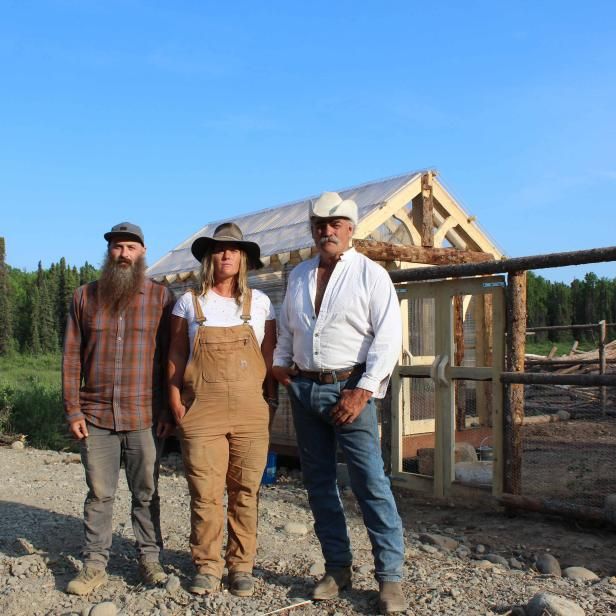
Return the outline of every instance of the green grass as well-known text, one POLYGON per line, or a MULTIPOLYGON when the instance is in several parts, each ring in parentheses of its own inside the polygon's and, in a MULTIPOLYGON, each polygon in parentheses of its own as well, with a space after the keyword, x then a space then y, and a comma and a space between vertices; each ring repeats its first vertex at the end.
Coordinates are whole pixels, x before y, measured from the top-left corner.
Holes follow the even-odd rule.
MULTIPOLYGON (((558 350, 555 355, 559 356, 565 354, 569 354, 573 345, 574 341, 572 340, 557 342, 548 341, 540 342, 535 342, 529 337, 526 341, 526 353, 547 356, 555 344, 558 350)), ((597 348, 597 344, 592 342, 580 342, 577 348, 580 351, 590 351, 597 348)))
POLYGON ((53 354, 36 356, 24 354, 15 354, 5 357, 0 357, 0 382, 7 384, 16 389, 28 388, 32 382, 33 379, 40 383, 51 386, 61 386, 61 353, 53 354))
POLYGON ((24 435, 29 445, 40 448, 57 449, 71 449, 75 447, 68 434, 64 418, 61 391, 61 354, 36 356, 15 354, 7 357, 0 358, 0 432, 12 435, 24 435))

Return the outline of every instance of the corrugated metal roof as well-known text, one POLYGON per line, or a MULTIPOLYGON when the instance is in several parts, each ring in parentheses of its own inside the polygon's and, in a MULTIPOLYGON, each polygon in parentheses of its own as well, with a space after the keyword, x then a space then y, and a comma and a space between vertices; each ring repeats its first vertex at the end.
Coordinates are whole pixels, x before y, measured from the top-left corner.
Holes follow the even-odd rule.
MULTIPOLYGON (((311 247, 313 243, 307 216, 309 202, 319 194, 297 201, 234 218, 234 222, 241 228, 245 239, 258 243, 261 249, 261 255, 267 257, 273 255, 311 247)), ((401 188, 425 171, 422 170, 337 191, 344 198, 352 198, 358 205, 359 221, 379 207, 401 188)), ((148 269, 148 275, 152 277, 181 273, 197 269, 198 264, 190 251, 190 247, 195 239, 202 236, 211 236, 218 225, 228 219, 208 223, 163 257, 148 269)))

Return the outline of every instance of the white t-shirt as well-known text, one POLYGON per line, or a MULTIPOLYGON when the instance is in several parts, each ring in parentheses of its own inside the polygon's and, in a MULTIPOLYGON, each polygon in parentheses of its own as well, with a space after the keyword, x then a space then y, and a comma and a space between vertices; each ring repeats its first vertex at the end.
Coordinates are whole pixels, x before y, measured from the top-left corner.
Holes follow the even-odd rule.
MULTIPOLYGON (((211 289, 204 299, 203 295, 198 298, 206 320, 204 326, 228 327, 243 324, 241 317, 242 309, 235 299, 220 296, 211 289)), ((275 312, 272 304, 268 296, 259 290, 252 288, 251 317, 249 323, 253 329, 260 346, 265 333, 265 321, 275 319, 275 312)), ((187 320, 190 345, 190 352, 192 357, 193 344, 198 327, 195 317, 192 292, 187 292, 178 299, 174 307, 172 314, 187 320)))

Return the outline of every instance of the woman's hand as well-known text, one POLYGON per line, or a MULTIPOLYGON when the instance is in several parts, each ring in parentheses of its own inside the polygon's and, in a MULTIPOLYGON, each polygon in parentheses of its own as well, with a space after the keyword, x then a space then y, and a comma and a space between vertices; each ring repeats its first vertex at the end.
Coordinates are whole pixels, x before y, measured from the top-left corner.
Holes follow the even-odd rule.
POLYGON ((178 404, 170 405, 171 412, 175 421, 176 425, 179 425, 186 413, 186 407, 181 403, 178 404))

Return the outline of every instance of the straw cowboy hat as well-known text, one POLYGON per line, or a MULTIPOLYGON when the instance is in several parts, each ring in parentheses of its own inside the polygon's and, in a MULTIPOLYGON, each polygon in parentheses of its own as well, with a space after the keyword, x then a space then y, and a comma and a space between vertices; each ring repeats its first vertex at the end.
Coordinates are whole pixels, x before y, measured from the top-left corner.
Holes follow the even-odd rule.
POLYGON ((358 219, 358 211, 356 203, 351 199, 344 199, 336 192, 324 192, 318 199, 309 201, 309 216, 310 220, 324 218, 346 218, 352 221, 354 225, 357 225, 358 219))
POLYGON ((211 237, 199 237, 191 244, 191 252, 196 259, 201 262, 205 254, 218 243, 231 243, 236 245, 246 253, 248 262, 248 269, 260 269, 264 266, 260 259, 260 248, 258 244, 254 242, 244 240, 242 232, 238 226, 232 222, 227 222, 218 226, 211 237))

